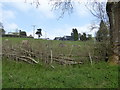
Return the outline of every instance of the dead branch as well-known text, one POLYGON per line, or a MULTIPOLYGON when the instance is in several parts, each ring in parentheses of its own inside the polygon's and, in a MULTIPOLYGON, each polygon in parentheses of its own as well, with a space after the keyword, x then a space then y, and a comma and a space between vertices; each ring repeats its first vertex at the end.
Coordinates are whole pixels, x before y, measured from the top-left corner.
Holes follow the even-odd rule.
POLYGON ((61 59, 69 61, 75 61, 75 60, 68 57, 53 57, 53 59, 61 59))
POLYGON ((70 61, 68 61, 60 59, 52 59, 57 62, 59 62, 57 63, 64 65, 62 64, 71 65, 78 64, 82 64, 82 62, 70 61))
POLYGON ((14 54, 7 54, 9 53, 6 54, 2 53, 2 55, 6 56, 6 57, 18 60, 21 60, 29 63, 33 63, 37 64, 38 62, 34 59, 30 57, 26 56, 21 56, 14 54))
POLYGON ((39 63, 34 59, 30 57, 26 56, 20 56, 20 58, 26 59, 29 63, 29 61, 36 64, 39 63))
POLYGON ((31 57, 35 57, 35 53, 32 52, 24 49, 22 48, 20 48, 21 50, 29 56, 31 57))
POLYGON ((18 60, 26 62, 30 64, 34 64, 33 63, 27 60, 28 59, 20 58, 18 56, 18 60))

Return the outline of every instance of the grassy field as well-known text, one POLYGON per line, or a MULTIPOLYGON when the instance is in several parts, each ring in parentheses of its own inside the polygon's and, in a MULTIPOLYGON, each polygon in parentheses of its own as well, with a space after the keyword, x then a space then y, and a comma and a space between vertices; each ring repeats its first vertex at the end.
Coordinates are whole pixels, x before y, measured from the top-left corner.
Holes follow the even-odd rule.
POLYGON ((106 64, 108 63, 103 62, 95 64, 92 66, 89 64, 80 65, 72 66, 68 66, 54 65, 55 69, 54 69, 49 66, 41 65, 43 64, 32 65, 21 62, 17 62, 10 60, 5 60, 3 61, 2 70, 2 75, 3 75, 2 79, 3 84, 3 88, 117 88, 118 86, 118 67, 116 66, 110 66, 106 64))
MULTIPOLYGON (((7 59, 3 57, 2 62, 2 84, 3 88, 117 88, 118 86, 118 66, 111 66, 107 64, 108 63, 102 61, 98 62, 93 61, 93 65, 91 65, 91 64, 88 57, 73 57, 77 60, 81 60, 82 59, 83 64, 77 65, 60 65, 56 63, 53 63, 54 68, 53 68, 49 65, 44 63, 40 60, 38 64, 29 64, 24 62, 20 62, 8 59, 7 59)), ((44 46, 47 44, 51 47, 53 51, 53 55, 62 54, 68 55, 71 49, 71 45, 80 45, 80 48, 76 48, 75 46, 73 51, 72 49, 72 55, 76 55, 78 56, 83 55, 87 55, 90 51, 92 55, 92 50, 94 46, 92 41, 85 42, 81 42, 77 41, 76 42, 72 41, 63 41, 65 42, 60 41, 56 41, 38 40, 28 39, 31 43, 31 46, 35 49, 43 51, 45 50, 43 46, 44 46), (61 48, 57 46, 61 43, 62 43, 65 45, 67 45, 67 47, 63 47, 61 48)), ((9 38, 9 45, 13 44, 15 45, 19 45, 22 40, 26 40, 27 38, 9 38)), ((4 41, 7 38, 3 38, 3 43, 4 41)))

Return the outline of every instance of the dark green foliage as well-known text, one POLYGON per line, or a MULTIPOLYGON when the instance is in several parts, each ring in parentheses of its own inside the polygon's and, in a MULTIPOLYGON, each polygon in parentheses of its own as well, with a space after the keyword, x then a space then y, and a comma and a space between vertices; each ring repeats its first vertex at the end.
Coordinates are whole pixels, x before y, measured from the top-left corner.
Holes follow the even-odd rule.
POLYGON ((41 33, 42 29, 37 29, 36 35, 37 33, 38 37, 39 39, 42 35, 42 31, 41 33))
POLYGON ((83 35, 80 35, 80 40, 83 41, 91 40, 92 39, 92 35, 90 34, 83 33, 83 35))
POLYGON ((74 41, 77 41, 78 39, 78 32, 76 28, 74 29, 73 27, 72 31, 71 36, 73 36, 74 41))
POLYGON ((111 53, 110 48, 110 43, 108 30, 106 25, 102 20, 100 23, 100 27, 97 33, 96 34, 96 40, 97 42, 95 48, 96 46, 95 51, 96 53, 95 54, 99 57, 96 59, 102 60, 100 59, 107 61, 108 61, 108 57, 109 57, 111 53))
POLYGON ((86 39, 91 40, 92 39, 92 35, 90 34, 88 34, 88 38, 86 39))
POLYGON ((19 33, 20 33, 20 36, 27 36, 27 35, 25 31, 21 31, 21 29, 19 33))
POLYGON ((80 40, 82 41, 86 41, 87 40, 86 33, 83 33, 83 35, 81 35, 80 40))
POLYGON ((96 58, 94 59, 101 60, 108 61, 108 58, 111 54, 110 45, 109 41, 105 41, 107 42, 96 42, 94 50, 94 56, 96 56, 96 58))
POLYGON ((108 30, 106 24, 102 21, 101 21, 99 30, 98 31, 96 34, 96 40, 99 42, 103 42, 108 40, 109 36, 108 30))
POLYGON ((5 34, 5 30, 3 28, 1 29, 0 27, 0 35, 4 35, 5 34))

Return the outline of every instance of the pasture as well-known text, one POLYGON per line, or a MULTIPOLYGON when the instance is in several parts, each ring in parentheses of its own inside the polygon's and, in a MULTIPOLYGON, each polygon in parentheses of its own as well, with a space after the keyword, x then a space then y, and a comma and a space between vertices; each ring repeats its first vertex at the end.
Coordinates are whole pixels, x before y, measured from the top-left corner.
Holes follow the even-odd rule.
POLYGON ((19 38, 2 38, 2 49, 3 53, 2 62, 2 87, 5 88, 118 88, 118 66, 111 66, 102 60, 95 61, 94 58, 94 53, 95 55, 94 48, 94 43, 91 39, 91 41, 84 42, 76 41, 62 41, 42 40, 35 39, 19 38), (27 62, 29 61, 23 62, 27 59, 24 59, 20 57, 24 55, 33 59, 37 62, 36 64, 32 63, 27 62), (22 40, 28 40, 29 42, 28 47, 27 45, 23 45, 21 44, 22 40), (5 40, 8 39, 7 41, 5 40))

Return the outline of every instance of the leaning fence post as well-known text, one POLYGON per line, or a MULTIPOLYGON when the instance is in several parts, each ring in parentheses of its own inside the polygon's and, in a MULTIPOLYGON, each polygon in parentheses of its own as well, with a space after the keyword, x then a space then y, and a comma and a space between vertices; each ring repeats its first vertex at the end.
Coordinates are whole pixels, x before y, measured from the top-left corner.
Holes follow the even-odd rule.
POLYGON ((89 52, 89 56, 91 64, 92 66, 92 59, 90 54, 89 52))
POLYGON ((52 56, 53 58, 52 52, 52 48, 50 51, 51 55, 51 65, 53 61, 53 60, 52 56))

